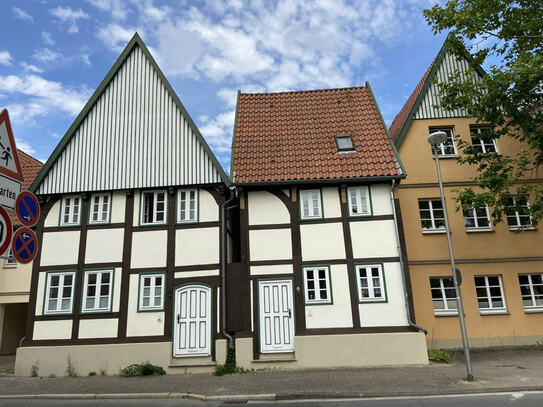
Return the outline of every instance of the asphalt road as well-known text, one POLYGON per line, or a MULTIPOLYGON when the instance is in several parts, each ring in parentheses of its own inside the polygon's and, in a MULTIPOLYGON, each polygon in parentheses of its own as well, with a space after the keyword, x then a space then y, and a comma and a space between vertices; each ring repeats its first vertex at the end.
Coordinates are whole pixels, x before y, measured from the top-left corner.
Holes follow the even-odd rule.
POLYGON ((294 400, 271 402, 259 402, 237 403, 205 402, 183 399, 135 399, 121 400, 115 399, 73 400, 51 399, 28 399, 24 400, 6 399, 0 399, 0 407, 88 407, 92 406, 105 407, 187 407, 295 407, 405 407, 503 407, 507 406, 522 407, 543 407, 543 392, 519 392, 517 393, 483 394, 469 395, 439 396, 424 397, 344 400, 318 400, 298 401, 294 400))

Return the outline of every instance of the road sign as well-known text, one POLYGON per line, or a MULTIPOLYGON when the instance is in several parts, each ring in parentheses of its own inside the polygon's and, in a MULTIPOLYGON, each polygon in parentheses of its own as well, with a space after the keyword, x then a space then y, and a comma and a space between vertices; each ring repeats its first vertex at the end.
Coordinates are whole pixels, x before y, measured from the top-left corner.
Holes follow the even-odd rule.
POLYGON ((20 162, 9 118, 8 112, 5 108, 0 114, 0 204, 14 210, 15 200, 21 189, 21 184, 24 180, 20 162))
POLYGON ((38 201, 35 195, 29 191, 23 191, 17 196, 15 207, 17 216, 19 220, 23 225, 28 227, 32 226, 36 224, 39 218, 40 212, 40 206, 38 201))
POLYGON ((8 213, 4 208, 0 206, 0 256, 4 254, 8 249, 10 245, 13 231, 12 224, 11 220, 8 213))
POLYGON ((26 227, 22 227, 17 230, 13 236, 12 245, 12 251, 13 255, 18 262, 24 264, 28 263, 32 261, 36 255, 38 246, 37 238, 34 232, 30 229, 26 227))

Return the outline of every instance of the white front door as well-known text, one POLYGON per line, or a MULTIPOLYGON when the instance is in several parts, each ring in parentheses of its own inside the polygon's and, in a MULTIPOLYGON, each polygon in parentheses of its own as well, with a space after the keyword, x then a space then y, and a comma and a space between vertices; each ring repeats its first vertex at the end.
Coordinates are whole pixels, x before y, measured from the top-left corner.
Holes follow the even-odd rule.
POLYGON ((259 304, 260 348, 261 352, 290 352, 294 350, 294 316, 292 288, 292 280, 275 280, 273 281, 259 281, 259 304))
POLYGON ((212 292, 210 287, 199 285, 189 285, 177 289, 175 293, 173 352, 174 356, 193 356, 210 355, 211 351, 211 326, 212 292))

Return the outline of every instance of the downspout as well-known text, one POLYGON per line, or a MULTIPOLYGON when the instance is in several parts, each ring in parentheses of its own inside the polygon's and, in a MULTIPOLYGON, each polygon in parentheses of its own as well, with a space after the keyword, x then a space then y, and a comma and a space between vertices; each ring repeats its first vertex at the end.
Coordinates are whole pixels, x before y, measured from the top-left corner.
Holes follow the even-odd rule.
POLYGON ((233 339, 226 329, 226 273, 227 251, 227 234, 226 221, 227 211, 235 206, 228 207, 228 204, 232 202, 237 196, 237 191, 235 187, 230 187, 230 197, 222 204, 221 229, 222 236, 221 243, 221 317, 222 333, 228 341, 228 345, 232 347, 233 339))
POLYGON ((415 324, 412 320, 407 289, 405 266, 403 258, 403 254, 400 241, 400 236, 397 216, 394 199, 394 189, 396 185, 396 182, 393 178, 390 191, 391 202, 393 214, 395 230, 397 246, 399 256, 401 272, 404 293, 405 299, 405 306, 406 310, 407 320, 410 326, 420 331, 424 332, 426 336, 428 331, 424 328, 415 324))

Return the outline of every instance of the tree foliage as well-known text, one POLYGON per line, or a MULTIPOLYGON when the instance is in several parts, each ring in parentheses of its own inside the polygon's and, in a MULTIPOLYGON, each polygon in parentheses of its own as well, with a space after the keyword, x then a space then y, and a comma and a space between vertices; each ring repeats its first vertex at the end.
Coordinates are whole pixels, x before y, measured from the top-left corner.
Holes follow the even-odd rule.
MULTIPOLYGON (((534 226, 543 219, 543 184, 537 181, 543 173, 543 0, 449 0, 424 11, 425 18, 435 33, 449 31, 450 51, 463 58, 467 50, 472 57, 468 77, 454 74, 447 83, 440 83, 441 106, 447 109, 464 109, 480 123, 489 126, 489 130, 484 132, 481 138, 488 141, 510 137, 519 142, 519 151, 500 151, 501 154, 480 154, 470 143, 460 142, 459 146, 462 153, 458 160, 463 164, 475 165, 477 169, 476 181, 478 188, 467 188, 457 193, 457 200, 465 205, 490 206, 494 223, 501 222, 507 214, 510 194, 529 196, 530 207, 529 211, 534 226), (481 80, 475 80, 476 67, 488 63, 490 67, 481 80)), ((505 139, 500 145, 509 145, 505 139)), ((526 211, 518 206, 517 210, 526 211)))

